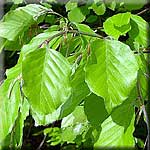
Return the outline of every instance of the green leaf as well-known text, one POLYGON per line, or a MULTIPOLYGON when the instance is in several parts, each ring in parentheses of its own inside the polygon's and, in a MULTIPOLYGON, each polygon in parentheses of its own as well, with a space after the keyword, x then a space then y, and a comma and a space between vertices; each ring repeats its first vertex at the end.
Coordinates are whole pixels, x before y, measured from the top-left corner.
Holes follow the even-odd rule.
MULTIPOLYGON (((38 49, 38 48, 44 41, 58 33, 60 32, 56 31, 50 31, 49 30, 45 31, 46 32, 40 34, 36 36, 31 40, 29 44, 23 46, 22 50, 21 48, 21 53, 22 57, 26 57, 24 56, 31 52, 33 51, 37 51, 35 50, 38 49)), ((57 37, 50 41, 49 46, 50 48, 55 49, 58 47, 61 40, 61 38, 57 37)))
POLYGON ((77 2, 70 1, 69 0, 65 6, 66 7, 66 11, 72 10, 73 9, 77 7, 77 2))
POLYGON ((63 119, 61 124, 62 134, 62 139, 64 142, 71 143, 75 143, 74 141, 77 136, 82 134, 85 130, 86 132, 87 126, 87 120, 82 106, 78 106, 71 114, 64 118, 63 119))
POLYGON ((79 22, 79 23, 84 21, 85 19, 85 17, 81 11, 80 8, 77 7, 73 9, 68 13, 68 17, 71 22, 79 22))
POLYGON ((88 120, 93 126, 99 126, 108 116, 108 114, 105 108, 104 101, 102 98, 94 94, 89 95, 91 96, 86 97, 84 105, 84 110, 88 120))
POLYGON ((34 109, 31 109, 31 113, 33 118, 34 118, 35 124, 35 126, 47 125, 54 122, 55 121, 59 119, 60 113, 60 112, 62 105, 60 105, 58 109, 57 109, 51 113, 46 115, 42 114, 41 115, 38 111, 37 113, 34 109))
POLYGON ((109 18, 104 22, 103 26, 104 28, 104 32, 105 30, 106 34, 110 35, 116 39, 118 39, 120 35, 124 35, 131 29, 130 22, 131 13, 127 12, 128 13, 121 13, 113 16, 109 18))
POLYGON ((135 98, 136 100, 136 92, 135 87, 130 94, 129 98, 124 101, 121 105, 114 109, 110 117, 108 118, 102 123, 101 128, 102 126, 102 130, 101 132, 98 141, 94 144, 95 148, 100 147, 117 147, 117 149, 120 147, 134 147, 134 139, 133 135, 134 127, 134 109, 133 102, 135 98))
POLYGON ((99 5, 96 5, 94 2, 92 6, 94 12, 98 15, 103 15, 105 13, 106 9, 105 4, 103 3, 99 5))
POLYGON ((112 112, 111 117, 113 121, 119 125, 124 127, 125 130, 125 132, 128 127, 129 126, 134 114, 134 105, 133 105, 137 97, 137 92, 135 87, 134 87, 129 96, 128 99, 127 99, 120 105, 115 108, 112 112), (123 117, 121 117, 121 114, 123 114, 123 117))
POLYGON ((64 102, 68 99, 71 93, 70 80, 69 82, 70 73, 71 71, 70 66, 66 59, 58 52, 54 50, 46 48, 40 48, 35 51, 31 52, 24 57, 23 60, 23 76, 24 84, 23 88, 26 96, 28 97, 30 105, 31 105, 33 109, 39 113, 46 114, 52 113, 54 111, 64 102))
POLYGON ((89 5, 82 5, 84 6, 80 6, 80 9, 83 15, 86 16, 90 14, 90 10, 88 6, 89 5))
POLYGON ((105 103, 107 111, 110 113, 114 107, 115 107, 123 102, 128 96, 130 92, 134 86, 136 82, 138 67, 137 62, 133 53, 128 46, 118 41, 112 40, 95 40, 91 45, 91 49, 92 53, 94 53, 97 60, 94 64, 89 58, 89 61, 85 68, 86 76, 86 81, 91 91, 96 94, 104 98, 105 103))
POLYGON ((86 22, 91 23, 93 23, 97 21, 98 17, 95 15, 89 15, 91 16, 87 17, 86 22))
POLYGON ((83 70, 83 66, 84 68, 83 64, 82 66, 79 66, 73 76, 71 82, 72 90, 72 94, 70 98, 64 103, 61 109, 61 114, 60 118, 64 118, 62 117, 66 116, 72 112, 80 103, 90 92, 90 91, 86 83, 85 82, 85 74, 83 70))
MULTIPOLYGON (((49 144, 53 146, 60 144, 62 140, 61 139, 61 129, 57 127, 52 127, 54 128, 49 128, 49 133, 47 134, 49 139, 47 142, 47 143, 51 143, 49 144), (51 129, 51 130, 50 131, 50 129, 51 129)), ((46 132, 47 132, 47 131, 46 130, 46 132)))
POLYGON ((74 23, 79 31, 81 32, 85 32, 95 34, 95 32, 87 25, 86 24, 74 23))
POLYGON ((5 15, 2 22, 0 22, 0 37, 6 38, 6 39, 10 41, 14 41, 18 39, 31 25, 35 23, 35 20, 34 20, 41 12, 42 11, 46 9, 46 8, 40 5, 35 4, 31 4, 24 7, 17 8, 16 10, 12 11, 11 11, 5 15))
POLYGON ((144 72, 140 69, 138 73, 138 84, 140 85, 138 85, 140 89, 141 95, 143 100, 146 100, 148 96, 148 87, 147 76, 148 76, 147 72, 144 72))
POLYGON ((7 70, 7 78, 1 86, 0 89, 0 124, 0 144, 1 146, 2 142, 6 136, 10 133, 12 129, 16 119, 17 119, 19 107, 21 99, 20 88, 20 84, 17 78, 20 73, 20 65, 16 65, 14 68, 7 70))
POLYGON ((20 147, 22 146, 23 138, 23 132, 24 122, 26 118, 29 114, 29 105, 27 100, 25 98, 20 108, 20 111, 17 119, 15 125, 14 132, 13 130, 14 136, 13 134, 14 138, 14 141, 16 145, 13 147, 20 147))
MULTIPOLYGON (((80 32, 84 32, 88 33, 95 34, 95 33, 88 25, 84 24, 74 23, 76 27, 80 32)), ((91 37, 89 36, 84 35, 84 38, 85 36, 87 40, 91 39, 91 37)))
POLYGON ((114 11, 116 7, 116 3, 117 5, 116 0, 113 0, 109 1, 111 0, 106 0, 106 4, 108 8, 114 11), (107 1, 108 1, 108 2, 107 3, 107 1))
POLYGON ((139 16, 135 15, 131 15, 131 30, 129 32, 129 36, 133 41, 137 42, 142 46, 147 47, 148 45, 148 32, 150 32, 146 29, 148 29, 148 24, 144 19, 139 16))
MULTIPOLYGON (((134 115, 131 122, 129 126, 126 131, 124 131, 124 127, 119 125, 112 121, 111 115, 109 118, 105 120, 102 124, 102 130, 100 134, 100 136, 96 143, 94 145, 95 148, 111 148, 109 147, 116 148, 117 146, 117 149, 124 147, 127 147, 133 149, 135 144, 134 143, 133 133, 134 129, 134 115)), ((122 115, 119 116, 122 117, 122 115)))

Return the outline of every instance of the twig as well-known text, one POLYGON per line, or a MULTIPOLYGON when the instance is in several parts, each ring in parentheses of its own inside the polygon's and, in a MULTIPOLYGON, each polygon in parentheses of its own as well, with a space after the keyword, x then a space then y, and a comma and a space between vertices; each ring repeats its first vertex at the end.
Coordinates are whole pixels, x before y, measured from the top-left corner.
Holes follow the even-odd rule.
MULTIPOLYGON (((69 33, 79 34, 88 36, 95 37, 99 38, 104 39, 104 37, 100 35, 95 33, 95 34, 84 32, 76 30, 69 30, 65 31, 61 31, 58 33, 52 36, 48 39, 43 42, 39 45, 39 48, 41 48, 44 43, 49 44, 49 42, 55 38, 63 35, 69 33)), ((150 51, 148 48, 147 50, 141 51, 142 53, 146 53, 149 54, 150 52, 150 51)), ((139 54, 141 52, 136 51, 134 51, 134 54, 139 54)))
POLYGON ((147 8, 143 10, 138 13, 137 14, 137 15, 141 15, 142 14, 149 10, 149 8, 147 8))
POLYGON ((45 43, 48 44, 51 40, 59 36, 61 36, 65 34, 70 33, 79 34, 88 36, 100 38, 104 38, 104 37, 95 33, 95 34, 84 32, 83 32, 76 30, 68 30, 66 31, 62 31, 54 35, 53 36, 46 40, 41 44, 40 44, 39 48, 43 46, 42 45, 45 43))
MULTIPOLYGON (((146 138, 147 148, 149 150, 150 148, 150 133, 149 124, 149 120, 147 112, 144 105, 142 105, 142 110, 146 120, 147 130, 147 140, 146 138)), ((145 145, 146 145, 146 144, 145 143, 145 145)))
POLYGON ((9 100, 11 97, 12 92, 14 87, 18 80, 21 80, 22 76, 20 75, 13 81, 12 86, 8 95, 9 100))
POLYGON ((147 129, 147 138, 145 142, 145 146, 147 142, 147 149, 149 150, 150 148, 150 131, 149 124, 149 120, 147 112, 145 108, 145 106, 146 105, 142 104, 143 99, 140 89, 140 85, 138 81, 137 83, 137 87, 138 95, 140 99, 138 99, 142 101, 140 101, 142 105, 141 108, 142 111, 144 115, 146 120, 144 121, 146 121, 147 129))
MULTIPOLYGON (((141 53, 145 53, 149 54, 150 52, 150 50, 144 50, 143 52, 142 50, 141 53)), ((138 54, 141 52, 136 51, 134 51, 134 54, 138 54)))
POLYGON ((46 139, 47 135, 45 134, 43 139, 40 144, 36 150, 40 150, 44 143, 46 139))
POLYGON ((64 17, 60 14, 56 12, 49 10, 51 11, 47 11, 48 14, 51 14, 56 15, 63 18, 64 17))

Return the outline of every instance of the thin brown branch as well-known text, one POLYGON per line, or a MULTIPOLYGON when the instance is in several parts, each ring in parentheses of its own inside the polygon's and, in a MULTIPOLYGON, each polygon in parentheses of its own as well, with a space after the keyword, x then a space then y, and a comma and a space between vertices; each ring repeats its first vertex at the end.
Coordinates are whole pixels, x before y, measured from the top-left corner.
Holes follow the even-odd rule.
POLYGON ((147 112, 145 108, 144 101, 141 91, 141 87, 139 81, 137 81, 137 90, 139 98, 141 104, 139 105, 141 105, 141 109, 145 117, 145 121, 147 126, 147 138, 145 142, 146 144, 147 142, 147 146, 148 150, 150 149, 150 130, 149 126, 150 128, 149 124, 149 120, 147 112))
MULTIPOLYGON (((66 31, 61 31, 58 33, 52 36, 39 45, 39 48, 42 47, 42 46, 44 43, 49 44, 50 41, 57 37, 62 36, 68 33, 79 34, 80 35, 84 35, 88 36, 95 37, 99 38, 104 39, 104 37, 100 35, 95 33, 95 34, 84 32, 76 30, 68 30, 66 31)), ((149 54, 150 53, 150 49, 146 49, 142 51, 141 50, 142 53, 146 53, 149 54)), ((139 51, 134 51, 134 54, 140 54, 140 52, 138 52, 139 51)))
MULTIPOLYGON (((147 143, 147 148, 149 150, 150 148, 150 127, 149 129, 150 125, 149 127, 150 123, 149 125, 149 120, 147 112, 144 105, 143 104, 142 109, 143 113, 145 117, 145 121, 147 126, 147 138, 145 142, 146 143, 147 143)), ((145 144, 145 145, 146 145, 146 144, 145 144)))
POLYGON ((145 51, 137 52, 139 51, 134 51, 134 54, 140 54, 141 53, 150 54, 150 50, 143 50, 145 51))
POLYGON ((95 33, 95 34, 84 32, 83 32, 76 30, 68 30, 66 31, 62 31, 52 36, 48 39, 43 42, 39 47, 39 48, 43 46, 42 45, 45 43, 48 44, 49 42, 55 38, 63 35, 69 33, 77 34, 89 36, 93 37, 102 38, 100 39, 104 38, 104 37, 95 33))
POLYGON ((50 14, 56 15, 63 18, 64 17, 60 14, 51 10, 48 10, 47 13, 50 14))
POLYGON ((43 139, 40 144, 36 150, 41 150, 42 147, 46 139, 47 135, 45 134, 43 139))
POLYGON ((145 8, 145 9, 137 13, 137 15, 140 15, 144 13, 149 10, 149 8, 145 8))

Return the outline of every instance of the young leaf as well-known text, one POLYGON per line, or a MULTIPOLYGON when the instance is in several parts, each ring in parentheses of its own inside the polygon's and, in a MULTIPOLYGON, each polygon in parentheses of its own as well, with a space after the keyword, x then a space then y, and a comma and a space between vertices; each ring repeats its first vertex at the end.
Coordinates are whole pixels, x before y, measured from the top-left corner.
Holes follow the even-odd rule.
POLYGON ((95 33, 88 25, 84 24, 74 23, 79 31, 81 32, 85 32, 93 34, 95 34, 95 33))
POLYGON ((129 37, 133 40, 138 43, 142 46, 147 47, 148 45, 148 24, 144 19, 139 16, 135 15, 131 15, 131 30, 129 32, 129 37))
MULTIPOLYGON (((29 44, 23 46, 22 51, 21 49, 21 53, 22 57, 24 57, 29 53, 38 49, 38 48, 44 41, 58 33, 60 32, 58 31, 52 31, 48 32, 50 31, 46 31, 43 33, 39 34, 31 40, 29 44)), ((58 46, 61 40, 62 39, 58 37, 53 39, 52 39, 49 44, 49 47, 53 49, 56 49, 58 46)))
POLYGON ((105 4, 103 3, 97 6, 94 2, 94 4, 92 6, 94 12, 98 15, 103 15, 105 13, 106 9, 105 4))
POLYGON ((66 7, 66 11, 72 10, 73 9, 77 7, 77 2, 70 1, 69 0, 65 6, 66 7))
POLYGON ((73 9, 68 13, 68 17, 71 22, 79 22, 79 23, 84 21, 85 19, 85 17, 82 13, 80 9, 80 8, 77 7, 73 9))
POLYGON ((133 53, 128 46, 118 41, 112 40, 95 40, 91 45, 91 50, 95 55, 97 60, 98 61, 93 64, 90 58, 88 63, 85 68, 86 76, 86 81, 88 85, 92 92, 104 98, 105 103, 107 111, 110 113, 114 107, 115 107, 123 102, 128 96, 130 92, 134 86, 136 82, 138 67, 137 62, 133 53))
POLYGON ((39 113, 43 114, 47 114, 51 113, 57 109, 60 105, 68 99, 71 93, 70 81, 69 80, 71 71, 70 66, 66 59, 58 52, 54 50, 46 48, 41 48, 34 51, 32 52, 27 54, 23 59, 23 76, 24 84, 23 88, 26 96, 28 97, 30 105, 31 105, 33 109, 39 113))
POLYGON ((89 15, 91 16, 87 17, 86 22, 91 23, 92 23, 96 22, 98 18, 97 15, 89 15))
POLYGON ((16 10, 10 12, 5 15, 2 22, 0 22, 0 37, 6 38, 6 39, 10 41, 14 41, 19 38, 19 36, 23 34, 31 25, 35 23, 35 17, 39 15, 41 12, 42 11, 46 9, 46 8, 40 5, 35 4, 31 4, 24 7, 17 8, 16 10))
POLYGON ((23 137, 23 133, 24 121, 29 114, 29 105, 27 101, 28 100, 24 100, 22 104, 20 104, 20 108, 18 114, 17 119, 16 119, 14 124, 13 127, 12 131, 9 133, 3 142, 3 145, 1 145, 5 148, 4 149, 7 147, 11 147, 16 149, 20 149, 21 145, 22 147, 23 137))
POLYGON ((116 39, 118 39, 120 35, 124 35, 131 29, 130 22, 131 13, 127 12, 128 13, 121 13, 113 16, 109 18, 104 22, 103 26, 104 28, 104 32, 105 30, 106 34, 110 35, 116 39))
MULTIPOLYGON (((95 33, 88 25, 84 24, 74 23, 76 27, 80 32, 84 32, 88 33, 95 34, 95 33)), ((84 35, 84 38, 85 36, 87 40, 90 40, 92 38, 89 36, 84 35)))

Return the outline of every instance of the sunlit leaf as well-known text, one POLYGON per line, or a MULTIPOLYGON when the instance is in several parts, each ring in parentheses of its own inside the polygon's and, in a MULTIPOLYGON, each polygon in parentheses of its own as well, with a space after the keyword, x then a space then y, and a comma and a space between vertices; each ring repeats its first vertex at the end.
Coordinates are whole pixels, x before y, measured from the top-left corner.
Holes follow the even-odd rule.
POLYGON ((121 147, 125 147, 132 148, 134 147, 134 140, 133 136, 134 126, 134 111, 133 102, 136 97, 136 92, 134 88, 130 94, 129 98, 125 101, 121 105, 114 109, 110 117, 105 120, 102 124, 101 126, 102 128, 99 138, 95 144, 95 148, 112 147, 116 148, 117 146, 117 149, 121 147))
POLYGON ((70 1, 69 0, 65 6, 66 7, 66 11, 72 10, 73 9, 77 7, 77 2, 70 1))
POLYGON ((71 22, 83 22, 85 19, 85 17, 82 13, 80 9, 80 8, 77 7, 73 9, 68 13, 68 17, 71 22))
POLYGON ((70 66, 66 59, 58 52, 54 50, 46 48, 41 48, 30 53, 23 58, 23 73, 24 87, 23 87, 25 94, 28 98, 31 105, 34 110, 38 112, 43 114, 47 114, 51 113, 57 109, 60 105, 68 99, 71 93, 71 89, 69 80, 70 72, 70 66))
POLYGON ((123 13, 117 14, 109 18, 105 21, 103 25, 104 29, 104 30, 106 33, 106 34, 110 35, 116 39, 120 38, 119 37, 119 36, 124 35, 131 29, 130 22, 131 13, 127 12, 128 13, 123 13))
POLYGON ((94 63, 90 62, 92 61, 90 58, 86 68, 85 66, 86 77, 86 81, 88 85, 92 92, 104 98, 105 103, 107 111, 110 113, 114 107, 115 107, 123 102, 128 96, 130 92, 134 86, 136 82, 138 67, 137 62, 133 53, 128 46, 120 42, 113 40, 95 40, 91 45, 91 51, 95 54, 97 61, 94 63))
POLYGON ((9 12, 5 15, 2 22, 0 22, 0 37, 6 38, 7 40, 12 41, 16 40, 17 38, 23 34, 23 32, 27 30, 31 25, 35 23, 35 17, 38 16, 38 12, 39 14, 42 10, 46 10, 44 9, 46 8, 40 5, 35 4, 31 4, 24 7, 16 8, 18 9, 9 12))
POLYGON ((149 33, 148 28, 148 24, 144 19, 139 16, 135 15, 132 15, 131 18, 131 30, 129 31, 129 35, 131 39, 138 43, 142 46, 147 47, 148 45, 148 31, 149 33))
POLYGON ((106 9, 105 4, 103 3, 99 5, 96 5, 95 2, 92 6, 94 12, 98 15, 103 15, 105 13, 106 9))

